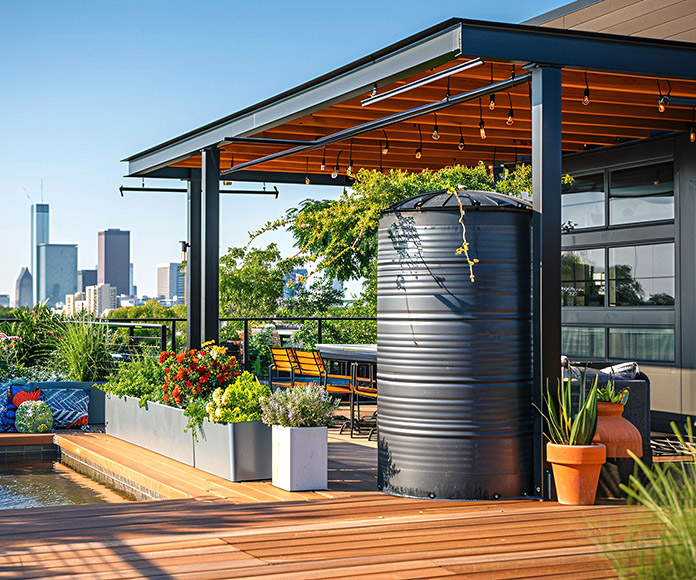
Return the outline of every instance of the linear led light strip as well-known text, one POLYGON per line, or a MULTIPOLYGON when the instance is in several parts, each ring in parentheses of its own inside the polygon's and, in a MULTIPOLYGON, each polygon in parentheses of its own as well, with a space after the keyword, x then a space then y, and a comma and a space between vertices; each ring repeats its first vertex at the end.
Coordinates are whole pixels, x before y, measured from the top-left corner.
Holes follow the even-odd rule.
POLYGON ((458 73, 484 64, 480 57, 445 70, 388 91, 384 93, 371 96, 361 101, 361 105, 364 107, 377 102, 390 98, 394 96, 431 83, 458 73))

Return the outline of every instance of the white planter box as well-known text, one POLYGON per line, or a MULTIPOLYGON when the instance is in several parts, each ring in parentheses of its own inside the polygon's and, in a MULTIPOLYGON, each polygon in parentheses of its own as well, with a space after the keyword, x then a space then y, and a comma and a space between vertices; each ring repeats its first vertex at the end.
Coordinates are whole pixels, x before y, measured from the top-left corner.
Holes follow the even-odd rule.
POLYGON ((131 397, 120 398, 113 395, 107 395, 105 408, 106 420, 106 433, 194 467, 194 443, 191 431, 184 432, 188 421, 181 409, 156 403, 149 402, 147 409, 139 407, 139 399, 131 397))
POLYGON ((285 427, 274 425, 272 429, 272 460, 273 464, 272 485, 290 491, 325 490, 328 486, 328 427, 285 427))
POLYGON ((271 428, 259 421, 228 424, 212 423, 206 419, 194 445, 195 453, 195 467, 215 475, 234 481, 271 480, 271 428))

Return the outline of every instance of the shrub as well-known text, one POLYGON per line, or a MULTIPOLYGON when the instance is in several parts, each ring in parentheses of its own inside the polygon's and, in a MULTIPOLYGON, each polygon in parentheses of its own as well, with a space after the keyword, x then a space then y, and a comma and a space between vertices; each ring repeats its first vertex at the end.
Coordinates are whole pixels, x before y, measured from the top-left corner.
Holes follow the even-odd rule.
POLYGON ((43 401, 28 400, 20 404, 16 411, 15 420, 15 426, 20 433, 45 433, 51 431, 53 424, 53 419, 52 412, 48 404, 43 401))
POLYGON ((332 397, 322 388, 314 384, 304 386, 298 386, 284 390, 278 390, 270 396, 261 399, 262 421, 268 425, 279 425, 289 427, 300 427, 329 426, 332 420, 334 410, 338 407, 340 400, 332 397))
POLYGON ((261 407, 260 398, 270 395, 269 386, 260 384, 254 375, 249 372, 244 372, 237 378, 235 382, 224 389, 218 388, 213 392, 212 399, 206 406, 207 417, 211 422, 222 423, 232 423, 248 421, 261 421, 261 407))
POLYGON ((128 396, 139 398, 143 407, 147 401, 162 401, 162 388, 165 378, 165 371, 156 359, 141 355, 127 362, 120 363, 116 373, 110 376, 106 384, 100 387, 104 391, 115 395, 119 397, 128 396))
POLYGON ((11 323, 0 323, 0 331, 10 335, 18 335, 21 339, 15 346, 16 363, 22 367, 30 367, 49 364, 62 334, 64 321, 62 317, 53 313, 51 309, 44 304, 38 304, 33 308, 24 307, 16 310, 14 314, 18 321, 11 323))
POLYGON ((68 380, 79 381, 102 381, 108 376, 114 365, 110 352, 110 334, 108 329, 105 325, 95 322, 93 318, 88 316, 82 316, 65 324, 60 340, 57 342, 54 360, 56 368, 65 374, 68 380))

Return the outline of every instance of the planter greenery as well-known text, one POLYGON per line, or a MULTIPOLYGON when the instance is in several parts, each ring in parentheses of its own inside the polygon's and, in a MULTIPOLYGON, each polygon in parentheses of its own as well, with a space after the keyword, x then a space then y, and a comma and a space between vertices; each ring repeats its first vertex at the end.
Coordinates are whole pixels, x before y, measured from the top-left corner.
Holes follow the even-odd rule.
POLYGON ((304 491, 326 489, 328 482, 328 453, 327 426, 331 423, 334 410, 338 407, 339 399, 334 399, 324 389, 314 384, 304 386, 297 386, 291 389, 277 391, 270 396, 261 400, 263 422, 272 426, 272 482, 274 486, 290 491, 304 491))
POLYGON ((548 390, 545 398, 547 413, 542 413, 547 423, 549 441, 547 445, 547 459, 552 465, 559 503, 570 505, 593 505, 601 468, 606 459, 606 447, 601 444, 592 444, 597 422, 597 389, 596 380, 589 393, 586 392, 584 376, 578 384, 577 393, 573 393, 571 378, 559 382, 556 401, 548 390))
POLYGON ((82 316, 64 324, 60 338, 56 344, 54 363, 57 369, 65 375, 68 380, 80 382, 100 381, 108 377, 113 368, 114 363, 110 353, 112 341, 111 334, 107 326, 96 322, 94 318, 89 316, 82 316))
POLYGON ((164 368, 153 358, 143 355, 138 355, 130 360, 119 364, 117 371, 110 376, 105 384, 99 387, 103 390, 118 397, 128 396, 140 399, 141 406, 145 405, 147 401, 162 401, 162 388, 165 378, 164 368))

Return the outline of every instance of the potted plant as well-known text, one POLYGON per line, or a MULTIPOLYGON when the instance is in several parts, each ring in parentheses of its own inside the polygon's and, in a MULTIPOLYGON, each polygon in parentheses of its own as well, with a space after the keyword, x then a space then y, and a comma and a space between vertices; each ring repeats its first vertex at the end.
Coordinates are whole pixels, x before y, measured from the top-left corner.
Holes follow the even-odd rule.
POLYGON ((597 389, 596 380, 588 394, 583 380, 579 384, 578 392, 573 394, 572 382, 569 378, 559 383, 556 401, 547 387, 546 405, 547 413, 542 412, 548 427, 547 459, 552 465, 558 499, 559 503, 569 505, 593 505, 601 468, 606 459, 606 446, 592 443, 597 423, 597 389))
POLYGON ((597 418, 597 427, 593 442, 605 444, 607 451, 607 457, 616 458, 630 458, 629 450, 640 458, 643 454, 643 444, 641 435, 636 426, 622 416, 624 408, 629 396, 629 388, 627 387, 617 393, 613 382, 609 381, 605 387, 598 389, 597 418))
POLYGON ((194 444, 195 454, 195 467, 233 481, 245 481, 271 479, 271 428, 261 422, 261 398, 270 394, 269 386, 260 384, 252 373, 244 372, 231 384, 225 388, 219 387, 212 393, 212 400, 205 405, 207 417, 203 420, 198 437, 194 444))
POLYGON ((272 426, 272 484, 288 491, 302 491, 328 489, 328 425, 331 423, 334 411, 338 406, 339 400, 333 398, 323 389, 314 383, 285 390, 278 390, 270 396, 261 399, 262 419, 265 424, 272 426))

